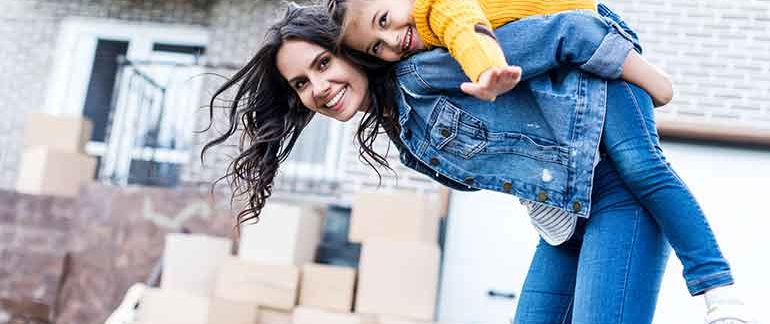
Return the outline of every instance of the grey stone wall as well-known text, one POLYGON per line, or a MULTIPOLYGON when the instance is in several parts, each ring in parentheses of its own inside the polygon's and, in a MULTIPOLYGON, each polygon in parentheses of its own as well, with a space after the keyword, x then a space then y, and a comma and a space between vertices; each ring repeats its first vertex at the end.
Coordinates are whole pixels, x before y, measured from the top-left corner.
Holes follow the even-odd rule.
POLYGON ((192 233, 234 238, 234 222, 233 211, 225 197, 209 194, 207 190, 187 189, 164 189, 132 187, 120 188, 98 184, 90 184, 83 187, 78 198, 68 198, 28 195, 0 190, 0 264, 0 297, 18 301, 37 301, 57 310, 55 323, 70 324, 83 324, 102 323, 119 304, 129 286, 137 282, 145 282, 162 253, 166 234, 178 232, 184 227, 192 233), (61 269, 65 254, 69 255, 68 272, 61 269))

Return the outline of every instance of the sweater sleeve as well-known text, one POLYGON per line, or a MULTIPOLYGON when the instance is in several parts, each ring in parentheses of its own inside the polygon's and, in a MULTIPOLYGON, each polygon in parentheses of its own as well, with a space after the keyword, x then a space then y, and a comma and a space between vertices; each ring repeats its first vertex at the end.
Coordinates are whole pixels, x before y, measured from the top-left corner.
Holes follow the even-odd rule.
POLYGON ((476 81, 483 72, 490 68, 503 67, 508 65, 502 50, 495 37, 490 23, 477 0, 435 0, 430 8, 429 23, 431 31, 441 43, 459 63, 465 73, 472 81, 476 81))

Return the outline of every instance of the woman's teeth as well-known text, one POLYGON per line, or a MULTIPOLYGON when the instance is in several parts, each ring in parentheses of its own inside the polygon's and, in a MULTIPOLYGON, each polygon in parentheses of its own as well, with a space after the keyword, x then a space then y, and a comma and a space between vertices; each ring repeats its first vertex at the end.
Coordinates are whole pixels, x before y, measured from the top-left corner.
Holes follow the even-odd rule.
POLYGON ((347 87, 343 87, 325 106, 327 108, 332 108, 337 105, 342 98, 345 93, 346 93, 347 87))

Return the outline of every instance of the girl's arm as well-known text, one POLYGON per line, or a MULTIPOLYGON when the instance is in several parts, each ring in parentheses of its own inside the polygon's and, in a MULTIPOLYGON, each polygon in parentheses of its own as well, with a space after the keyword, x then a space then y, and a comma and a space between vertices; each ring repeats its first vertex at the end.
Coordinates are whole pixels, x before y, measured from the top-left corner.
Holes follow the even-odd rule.
POLYGON ((478 81, 482 73, 490 69, 508 67, 508 64, 490 23, 477 0, 434 0, 432 1, 417 1, 413 12, 417 29, 424 42, 430 46, 445 47, 458 62, 469 79, 474 82, 478 81))
MULTIPOLYGON (((572 11, 548 16, 532 17, 504 25, 494 31, 507 61, 518 63, 523 70, 522 79, 525 80, 561 66, 571 66, 607 79, 619 79, 625 61, 634 46, 633 39, 618 27, 593 14, 572 11)), ((438 49, 411 56, 404 64, 413 64, 418 74, 427 87, 412 90, 429 92, 450 90, 455 91, 460 89, 460 85, 468 80, 459 65, 449 53, 438 49)))

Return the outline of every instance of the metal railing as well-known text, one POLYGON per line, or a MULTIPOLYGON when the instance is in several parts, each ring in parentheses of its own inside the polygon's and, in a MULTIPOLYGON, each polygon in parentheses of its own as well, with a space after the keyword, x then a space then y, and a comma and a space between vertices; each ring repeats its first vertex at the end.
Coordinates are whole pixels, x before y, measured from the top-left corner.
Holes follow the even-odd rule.
MULTIPOLYGON (((121 58, 114 89, 111 112, 107 128, 107 132, 100 164, 99 179, 104 182, 122 185, 130 183, 139 183, 151 185, 174 185, 178 178, 172 175, 175 166, 188 163, 190 146, 185 134, 190 129, 188 125, 191 121, 180 115, 191 100, 171 97, 171 87, 153 78, 145 69, 150 70, 162 63, 148 62, 135 63, 121 58)), ((177 94, 181 89, 173 89, 177 94)))

